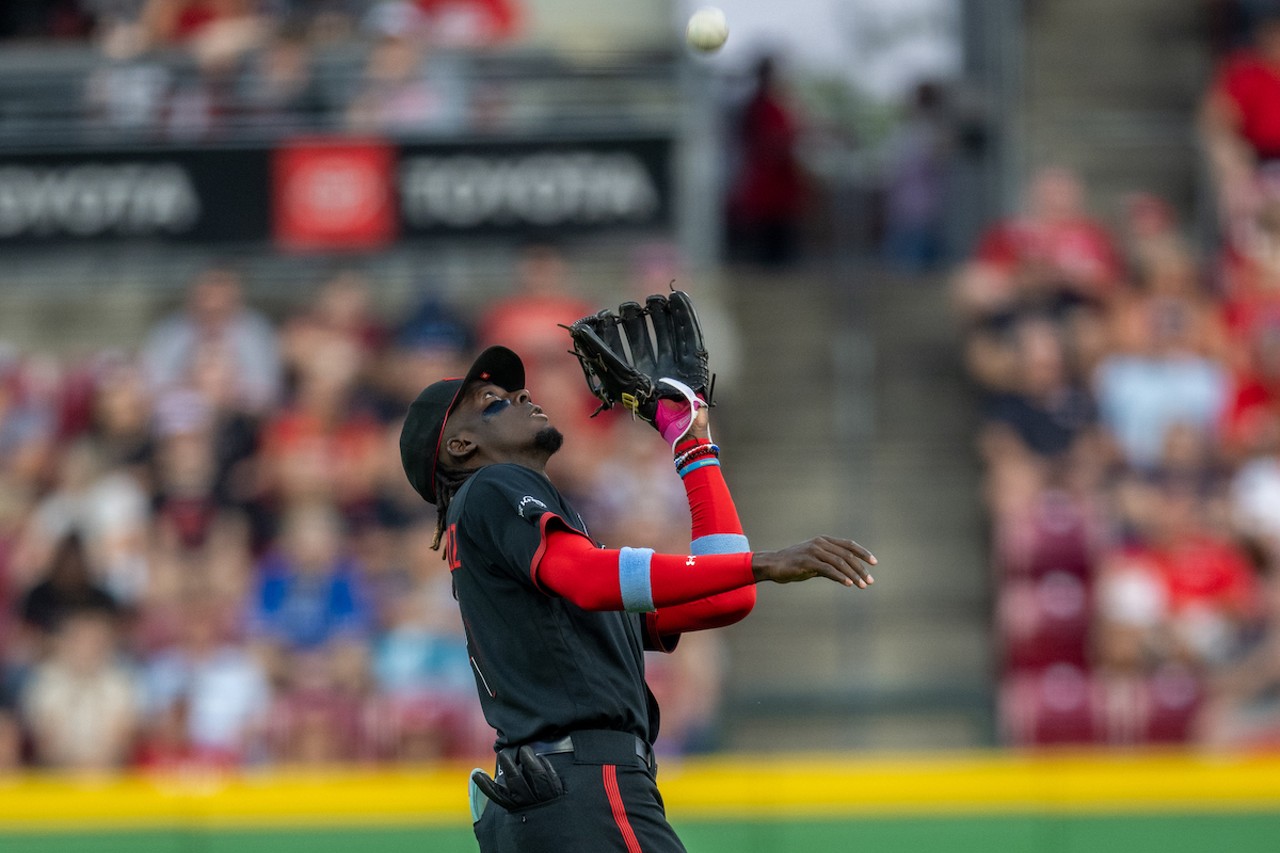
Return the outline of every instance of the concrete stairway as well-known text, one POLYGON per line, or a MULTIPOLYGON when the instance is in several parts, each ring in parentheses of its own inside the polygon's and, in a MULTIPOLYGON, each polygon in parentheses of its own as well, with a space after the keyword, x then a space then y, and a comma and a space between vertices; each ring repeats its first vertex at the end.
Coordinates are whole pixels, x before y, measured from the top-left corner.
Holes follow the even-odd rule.
POLYGON ((1024 7, 1023 81, 1018 120, 1024 164, 1029 169, 1045 163, 1063 163, 1079 170, 1092 190, 1096 209, 1113 216, 1124 193, 1147 189, 1163 194, 1184 210, 1191 211, 1200 201, 1202 181, 1192 117, 1211 72, 1202 24, 1203 4, 1169 2, 1165 0, 1026 0, 1024 7))
POLYGON ((790 275, 732 274, 727 290, 744 342, 744 361, 723 458, 752 545, 762 549, 783 546, 822 532, 850 536, 871 548, 882 561, 870 591, 844 590, 825 582, 761 587, 758 608, 749 620, 728 630, 731 699, 726 715, 730 746, 757 748, 762 741, 784 749, 961 747, 982 744, 990 737, 988 607, 972 437, 971 405, 960 379, 955 331, 938 283, 902 280, 868 269, 847 286, 830 270, 790 275))

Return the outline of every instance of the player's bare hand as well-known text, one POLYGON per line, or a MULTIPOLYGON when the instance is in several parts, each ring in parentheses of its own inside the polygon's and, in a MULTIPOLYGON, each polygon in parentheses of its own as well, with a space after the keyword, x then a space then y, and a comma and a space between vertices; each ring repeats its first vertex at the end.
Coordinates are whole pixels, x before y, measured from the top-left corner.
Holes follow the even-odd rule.
POLYGON ((771 581, 777 583, 788 583, 823 577, 844 585, 865 588, 874 581, 868 567, 877 563, 876 559, 866 548, 851 540, 825 536, 818 536, 805 542, 775 551, 754 553, 752 557, 752 570, 757 581, 771 581))
POLYGON ((689 434, 698 439, 707 441, 710 437, 709 412, 709 407, 705 406, 700 406, 696 412, 689 429, 689 434))

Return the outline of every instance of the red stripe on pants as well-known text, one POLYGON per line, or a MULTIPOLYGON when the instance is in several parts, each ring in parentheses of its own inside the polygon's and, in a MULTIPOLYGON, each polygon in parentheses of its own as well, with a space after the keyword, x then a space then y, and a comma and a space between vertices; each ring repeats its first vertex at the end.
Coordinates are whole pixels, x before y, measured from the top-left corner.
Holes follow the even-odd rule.
POLYGON ((628 853, 642 853, 640 845, 627 816, 617 782, 616 765, 603 765, 603 778, 605 790, 612 810, 613 816, 626 845, 628 853))

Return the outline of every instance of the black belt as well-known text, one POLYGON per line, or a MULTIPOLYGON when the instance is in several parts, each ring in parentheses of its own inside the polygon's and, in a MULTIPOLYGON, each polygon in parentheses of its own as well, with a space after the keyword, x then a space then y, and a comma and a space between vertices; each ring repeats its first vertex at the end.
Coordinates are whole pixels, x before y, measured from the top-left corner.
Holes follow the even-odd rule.
MULTIPOLYGON (((551 741, 538 741, 527 743, 537 755, 545 755, 571 753, 575 751, 573 735, 567 735, 559 739, 551 741)), ((642 738, 638 736, 630 736, 633 743, 634 753, 651 769, 653 765, 653 752, 651 746, 642 738)), ((620 738, 629 737, 622 733, 615 733, 620 738)))

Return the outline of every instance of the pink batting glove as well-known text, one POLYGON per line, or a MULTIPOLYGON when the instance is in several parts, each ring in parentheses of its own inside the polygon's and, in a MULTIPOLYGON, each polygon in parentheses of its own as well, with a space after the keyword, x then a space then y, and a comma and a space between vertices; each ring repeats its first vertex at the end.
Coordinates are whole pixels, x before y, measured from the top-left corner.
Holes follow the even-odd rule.
POLYGON ((658 380, 658 385, 667 385, 682 394, 682 399, 663 397, 658 400, 655 416, 655 425, 662 436, 674 449, 675 445, 689 430, 693 424, 696 413, 707 404, 688 386, 674 379, 662 378, 658 380))

